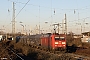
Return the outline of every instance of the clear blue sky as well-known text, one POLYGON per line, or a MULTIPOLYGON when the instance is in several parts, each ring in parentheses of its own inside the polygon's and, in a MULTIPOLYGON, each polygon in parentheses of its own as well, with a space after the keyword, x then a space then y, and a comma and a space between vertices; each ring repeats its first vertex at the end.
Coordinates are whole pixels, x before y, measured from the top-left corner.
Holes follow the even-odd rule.
MULTIPOLYGON (((90 18, 90 0, 30 0, 26 6, 24 8, 23 7, 27 1, 29 0, 1 0, 0 3, 1 1, 0 5, 1 9, 0 7, 0 27, 6 30, 12 31, 11 30, 11 24, 10 24, 12 20, 12 3, 15 2, 15 15, 17 16, 16 19, 16 31, 21 31, 22 29, 22 27, 19 22, 22 21, 24 26, 25 24, 26 26, 25 30, 26 28, 29 32, 30 29, 34 30, 36 27, 37 24, 38 26, 40 21, 41 29, 46 29, 46 30, 50 29, 50 24, 53 23, 57 22, 60 23, 62 22, 62 19, 64 19, 64 15, 66 12, 67 17, 68 27, 68 31, 74 31, 76 33, 76 32, 78 33, 80 29, 79 27, 81 26, 75 24, 79 22, 83 25, 83 21, 85 17, 85 22, 88 22, 89 23, 90 22, 89 20, 90 18), (23 9, 19 14, 19 11, 23 8, 23 9), (45 24, 46 20, 48 23, 49 24, 45 24), (55 10, 55 14, 54 12, 55 10), (78 20, 79 19, 81 20, 78 20), (74 30, 73 29, 74 27, 74 30)), ((86 25, 85 24, 86 28, 85 26, 86 29, 89 27, 90 27, 90 23, 89 25, 88 23, 88 26, 86 25)), ((90 31, 90 29, 87 30, 90 31)), ((82 29, 84 30, 86 30, 84 29, 82 29)))

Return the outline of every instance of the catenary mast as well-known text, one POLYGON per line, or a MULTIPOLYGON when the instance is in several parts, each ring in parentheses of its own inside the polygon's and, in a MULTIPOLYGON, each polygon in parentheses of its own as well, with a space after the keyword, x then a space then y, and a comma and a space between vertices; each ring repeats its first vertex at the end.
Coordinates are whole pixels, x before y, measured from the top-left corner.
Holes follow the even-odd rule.
POLYGON ((13 1, 13 11, 12 22, 12 34, 15 34, 15 3, 13 1))

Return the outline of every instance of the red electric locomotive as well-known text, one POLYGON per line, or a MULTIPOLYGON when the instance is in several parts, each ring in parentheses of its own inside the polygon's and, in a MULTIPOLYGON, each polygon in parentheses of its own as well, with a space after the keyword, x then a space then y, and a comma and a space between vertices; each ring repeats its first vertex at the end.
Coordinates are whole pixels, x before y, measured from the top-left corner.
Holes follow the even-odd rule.
POLYGON ((43 34, 41 37, 41 46, 45 48, 47 48, 51 50, 52 48, 52 50, 61 49, 65 49, 66 47, 66 41, 65 34, 56 34, 58 33, 53 34, 47 33, 49 34, 43 34))

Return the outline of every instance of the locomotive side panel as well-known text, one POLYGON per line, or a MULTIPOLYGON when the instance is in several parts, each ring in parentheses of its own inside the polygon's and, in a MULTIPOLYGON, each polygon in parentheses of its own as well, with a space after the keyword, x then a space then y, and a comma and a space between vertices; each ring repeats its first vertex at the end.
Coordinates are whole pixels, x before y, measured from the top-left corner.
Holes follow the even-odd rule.
POLYGON ((51 49, 55 49, 55 44, 54 35, 51 35, 51 42, 50 40, 51 45, 51 49))
POLYGON ((41 46, 45 48, 49 48, 50 44, 49 39, 50 41, 50 37, 49 34, 43 34, 41 38, 41 46))
POLYGON ((47 48, 48 48, 48 38, 47 37, 43 37, 42 39, 42 43, 41 41, 42 45, 40 46, 47 48))

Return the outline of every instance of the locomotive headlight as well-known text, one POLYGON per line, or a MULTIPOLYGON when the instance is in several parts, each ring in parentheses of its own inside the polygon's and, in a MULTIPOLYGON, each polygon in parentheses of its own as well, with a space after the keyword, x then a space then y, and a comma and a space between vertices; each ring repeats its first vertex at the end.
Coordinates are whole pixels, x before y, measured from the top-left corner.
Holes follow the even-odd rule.
POLYGON ((55 42, 55 44, 58 44, 58 42, 55 42))
POLYGON ((62 42, 62 44, 65 44, 65 42, 62 42))
POLYGON ((64 44, 63 46, 65 46, 64 44))

